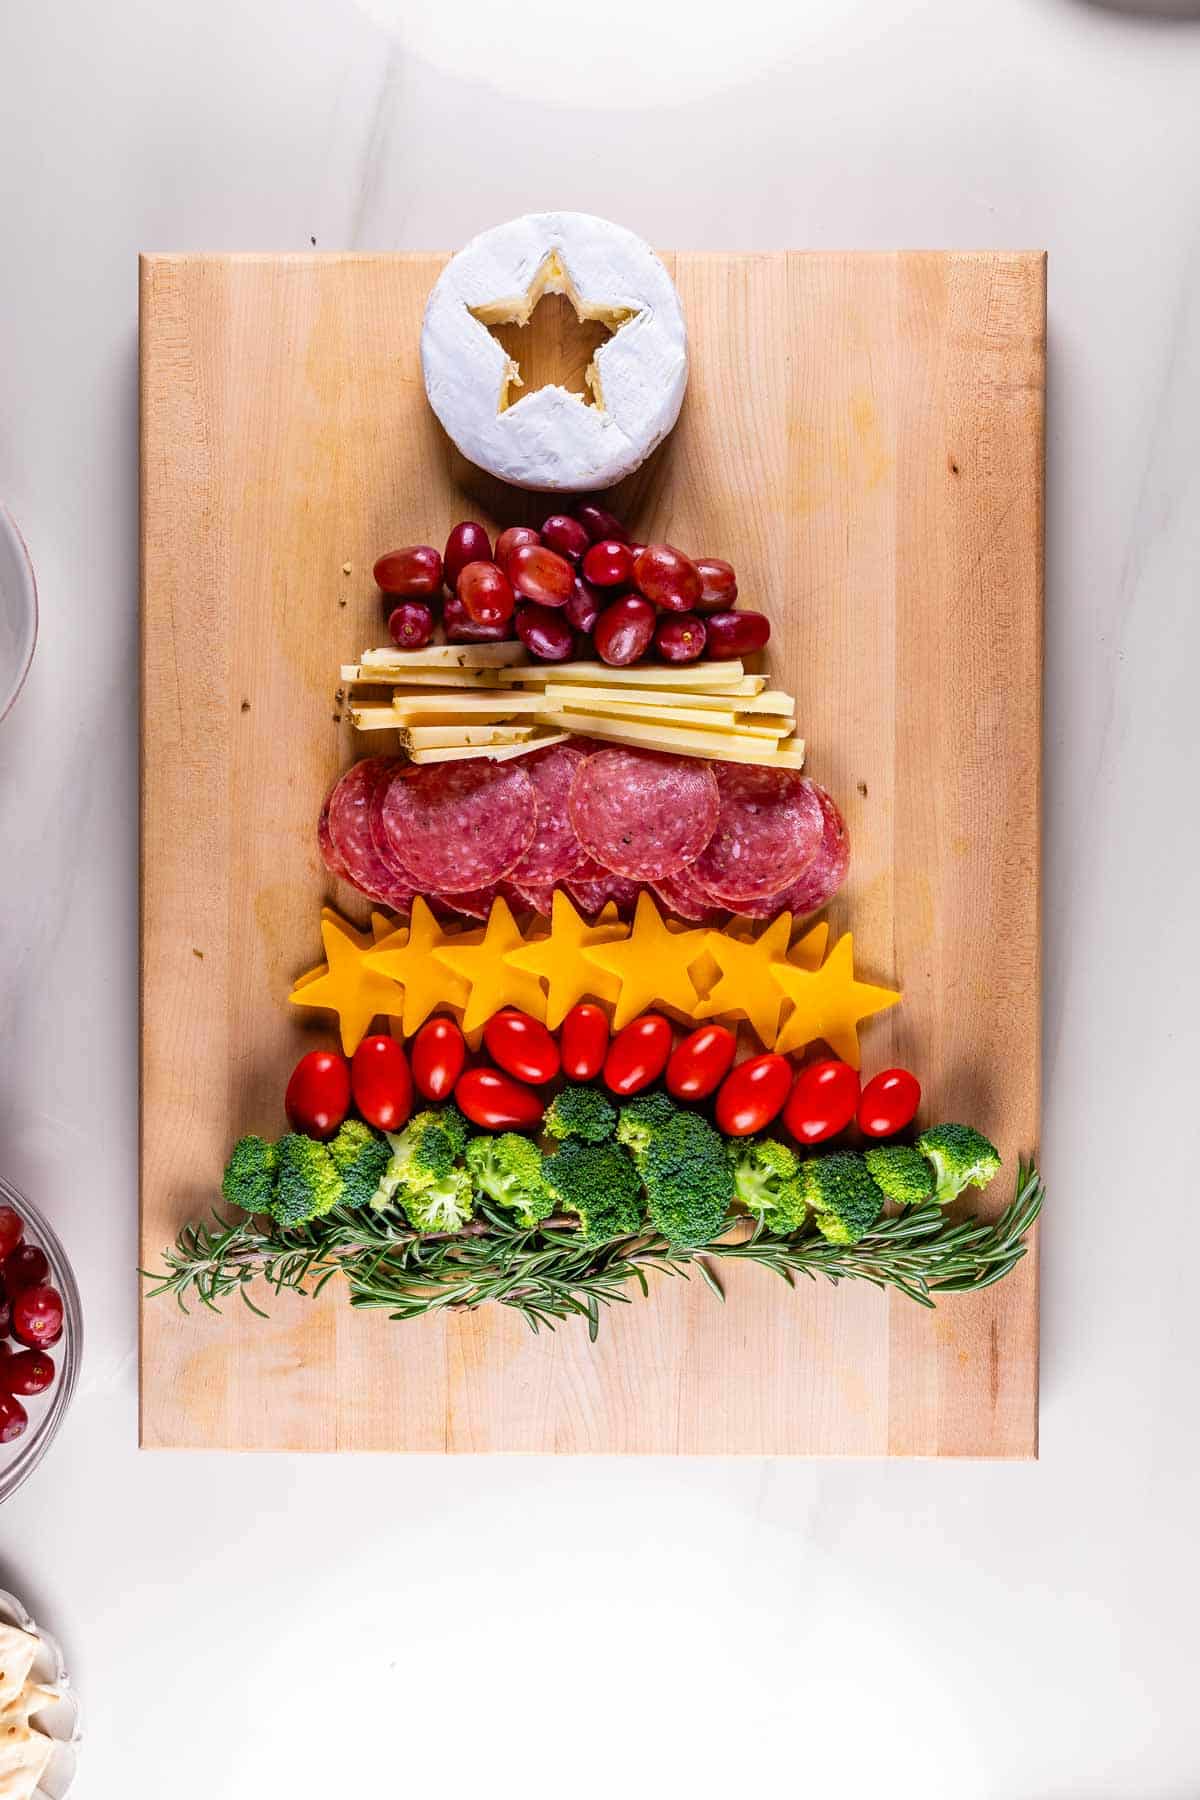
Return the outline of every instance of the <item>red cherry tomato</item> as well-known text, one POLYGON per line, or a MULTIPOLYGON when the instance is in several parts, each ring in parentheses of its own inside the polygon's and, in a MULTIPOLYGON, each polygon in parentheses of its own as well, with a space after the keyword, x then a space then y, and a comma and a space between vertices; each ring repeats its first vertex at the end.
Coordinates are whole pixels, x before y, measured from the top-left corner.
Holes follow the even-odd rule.
POLYGON ((325 1051, 311 1051, 301 1058, 293 1071, 285 1092, 285 1110, 292 1129, 318 1139, 327 1139, 334 1134, 346 1118, 351 1102, 350 1071, 345 1058, 339 1054, 325 1051))
POLYGON ((20 1401, 11 1395, 0 1393, 0 1443, 9 1443, 20 1437, 28 1426, 28 1414, 20 1401))
POLYGON ((551 1080, 559 1073, 560 1059, 558 1047, 544 1024, 515 1008, 503 1008, 490 1018, 484 1029, 484 1043, 488 1052, 501 1068, 519 1080, 533 1084, 541 1084, 551 1080))
POLYGON ((40 1394, 52 1385, 55 1374, 55 1366, 51 1357, 37 1349, 25 1349, 4 1358, 0 1363, 0 1390, 14 1396, 28 1396, 40 1394))
POLYGON ((647 1014, 630 1022, 613 1038, 604 1063, 603 1078, 610 1091, 621 1096, 633 1095, 648 1086, 663 1073, 670 1055, 673 1034, 669 1021, 661 1015, 647 1014))
POLYGON ((455 1020, 447 1017, 432 1017, 420 1028, 413 1041, 411 1052, 412 1075, 418 1092, 425 1098, 440 1102, 449 1098, 463 1070, 466 1058, 466 1046, 462 1031, 455 1020))
POLYGON ((23 1222, 19 1215, 10 1205, 0 1205, 0 1259, 6 1258, 22 1240, 24 1229, 23 1222))
POLYGON ((787 1058, 768 1051, 765 1056, 754 1056, 730 1071, 721 1084, 721 1090, 717 1097, 717 1123, 727 1137, 747 1137, 769 1125, 785 1101, 792 1081, 792 1070, 787 1058))
POLYGON ((351 1066, 351 1081, 354 1103, 361 1118, 381 1131, 398 1132, 411 1116, 413 1104, 413 1085, 407 1059, 400 1043, 390 1036, 374 1035, 363 1039, 354 1054, 351 1066))
POLYGON ((573 1081, 592 1081, 602 1072, 609 1045, 609 1026, 607 1017, 602 1008, 592 1003, 583 1002, 570 1009, 563 1020, 560 1033, 562 1072, 573 1081))
POLYGON ((702 1026, 681 1040, 672 1053, 666 1069, 666 1085, 669 1093, 677 1099, 692 1100, 705 1098, 715 1091, 730 1069, 736 1048, 736 1034, 724 1026, 715 1024, 702 1026))
POLYGON ((33 1348, 47 1347, 58 1341, 63 1328, 63 1303, 57 1291, 49 1285, 40 1285, 25 1290, 13 1300, 13 1333, 22 1343, 33 1348))
POLYGON ((458 1080, 454 1097, 460 1109, 473 1124, 489 1130, 527 1129, 541 1124, 544 1110, 542 1100, 532 1089, 513 1079, 510 1075, 489 1067, 467 1070, 458 1080))
POLYGON ((4 1289, 10 1298, 26 1288, 44 1283, 48 1280, 50 1272, 49 1260, 41 1249, 24 1242, 3 1261, 3 1277, 4 1289))
POLYGON ((860 1129, 868 1136, 880 1138, 889 1136, 902 1129, 913 1120, 920 1104, 921 1088, 917 1078, 904 1068, 893 1068, 877 1074, 864 1087, 857 1107, 857 1118, 860 1129))
POLYGON ((820 1142, 838 1134, 853 1120, 859 1099, 860 1084, 858 1073, 846 1063, 834 1058, 806 1065, 798 1073, 784 1112, 784 1123, 788 1131, 801 1143, 810 1144, 820 1142))

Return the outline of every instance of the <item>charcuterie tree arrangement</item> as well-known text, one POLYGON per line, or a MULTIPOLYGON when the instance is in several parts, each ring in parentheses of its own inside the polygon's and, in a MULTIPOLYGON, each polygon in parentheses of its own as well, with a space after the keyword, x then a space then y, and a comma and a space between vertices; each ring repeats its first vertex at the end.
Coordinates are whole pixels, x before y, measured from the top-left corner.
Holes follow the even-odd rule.
MULTIPOLYGON (((841 888, 850 866, 850 837, 834 797, 808 776, 792 698, 755 667, 770 640, 766 615, 740 606, 736 572, 725 559, 634 539, 625 524, 591 496, 496 538, 477 520, 454 523, 444 544, 390 549, 374 564, 389 640, 338 671, 355 731, 384 734, 380 751, 352 762, 320 807, 315 836, 328 875, 373 905, 366 929, 326 906, 318 923, 324 958, 294 981, 292 1005, 336 1020, 338 1044, 303 1055, 287 1085, 283 1136, 241 1138, 224 1173, 224 1211, 179 1233, 152 1290, 214 1306, 234 1292, 257 1312, 256 1283, 311 1294, 343 1276, 352 1303, 402 1320, 494 1302, 517 1310, 533 1328, 581 1315, 594 1337, 603 1307, 650 1290, 650 1273, 695 1275, 719 1296, 721 1265, 748 1261, 783 1275, 866 1280, 919 1300, 990 1286, 1018 1262, 1043 1195, 1036 1168, 1021 1166, 1010 1206, 993 1222, 947 1210, 999 1171, 998 1151, 970 1124, 919 1121, 920 1083, 910 1070, 884 1068, 862 1083, 859 1028, 902 996, 857 971, 852 937, 815 918, 841 888)), ((569 485, 525 467, 522 445, 542 441, 506 399, 514 368, 502 357, 499 420, 456 429, 442 353, 452 340, 489 357, 472 333, 494 317, 521 318, 541 290, 574 293, 557 248, 530 264, 525 231, 517 234, 524 298, 497 312, 479 283, 499 280, 486 238, 468 248, 470 308, 434 289, 423 350, 429 396, 449 430, 499 473, 530 486, 569 485)), ((670 398, 645 424, 644 454, 673 424, 687 371, 681 323, 670 398)), ((634 300, 611 308, 615 336, 637 350, 634 300)), ((580 429, 572 456, 613 439, 554 402, 580 429)))

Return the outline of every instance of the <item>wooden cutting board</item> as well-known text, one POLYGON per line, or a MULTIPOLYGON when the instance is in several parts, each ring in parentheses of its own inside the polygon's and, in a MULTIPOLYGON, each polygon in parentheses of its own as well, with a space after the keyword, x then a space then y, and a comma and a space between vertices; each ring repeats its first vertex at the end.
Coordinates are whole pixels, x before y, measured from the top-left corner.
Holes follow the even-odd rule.
MULTIPOLYGON (((664 538, 735 562, 744 602, 771 614, 773 678, 795 691, 812 770, 846 809, 855 851, 850 880, 830 912, 835 929, 852 928, 864 975, 904 986, 906 1002, 864 1028, 866 1071, 905 1062, 921 1074, 928 1116, 972 1120, 1001 1145, 1007 1167, 983 1202, 994 1213, 1012 1196, 1017 1155, 1035 1150, 1038 1132, 1044 264, 1041 254, 811 254, 671 256, 691 332, 692 379, 678 430, 614 501, 642 538, 664 538)), ((285 1004, 292 978, 319 959, 318 907, 330 899, 363 920, 367 909, 323 874, 313 836, 321 796, 357 750, 335 698, 337 666, 383 636, 370 565, 383 547, 442 538, 464 514, 498 525, 541 518, 548 502, 505 489, 461 462, 426 407, 417 355, 421 312, 441 256, 147 257, 141 271, 143 638, 143 1266, 213 1199, 231 1141, 244 1130, 280 1131, 284 1081, 299 1053, 330 1034, 285 1004)), ((519 1319, 496 1311, 404 1326, 348 1310, 340 1295, 271 1301, 269 1323, 243 1309, 184 1317, 168 1298, 143 1303, 141 1436, 147 1446, 297 1449, 1034 1456, 1037 1442, 1037 1263, 1035 1255, 984 1295, 947 1298, 934 1314, 863 1285, 787 1287, 761 1270, 729 1269, 724 1308, 697 1282, 676 1281, 606 1317, 594 1348, 580 1323, 534 1339, 519 1319)))

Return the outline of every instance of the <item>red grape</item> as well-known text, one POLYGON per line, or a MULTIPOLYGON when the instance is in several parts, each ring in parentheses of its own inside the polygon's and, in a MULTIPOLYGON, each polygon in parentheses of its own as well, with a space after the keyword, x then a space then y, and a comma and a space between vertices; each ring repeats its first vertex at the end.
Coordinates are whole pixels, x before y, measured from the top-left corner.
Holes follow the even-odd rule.
POLYGON ((582 567, 585 578, 598 587, 629 587, 633 574, 633 559, 628 546, 615 539, 598 541, 585 554, 582 567))
POLYGON ((668 614, 659 618, 655 630, 655 646, 658 653, 664 660, 674 663, 687 663, 697 660, 703 653, 706 641, 706 629, 703 620, 694 614, 668 614))
POLYGON ((541 532, 542 541, 551 549, 575 563, 586 553, 590 541, 587 532, 578 520, 567 515, 552 515, 544 521, 541 532))
POLYGON ((437 594, 442 584, 443 572, 442 558, 433 546, 415 545, 383 554, 374 565, 374 579, 382 591, 406 598, 427 598, 437 594))
POLYGON ((708 656, 716 660, 736 659, 762 649, 770 637, 770 623, 764 615, 753 611, 735 612, 711 613, 706 620, 708 656))
POLYGON ((515 624, 518 637, 532 655, 541 660, 556 662, 568 660, 574 652, 574 637, 564 612, 528 602, 524 602, 516 608, 515 624))
POLYGON ((696 603, 697 609, 702 612, 731 609, 736 603, 738 591, 735 571, 727 561, 715 558, 697 558, 694 563, 701 577, 701 594, 696 603))
POLYGON ((40 1350, 26 1349, 11 1355, 0 1364, 0 1392, 6 1392, 10 1395, 30 1396, 42 1393, 52 1385, 56 1373, 53 1359, 40 1350))
POLYGON ((503 570, 491 562, 476 561, 467 565, 460 574, 457 592, 469 618, 477 625, 491 626, 506 625, 512 617, 515 601, 512 585, 503 570))
POLYGON ((12 1252, 3 1262, 4 1292, 13 1298, 24 1289, 42 1284, 48 1279, 50 1272, 49 1262, 44 1251, 26 1242, 12 1252))
POLYGON ((8 1336, 11 1331, 12 1321, 12 1312, 10 1300, 5 1296, 0 1302, 0 1340, 8 1336))
POLYGON ((594 589, 581 576, 576 576, 572 593, 566 604, 565 613, 572 626, 581 633, 590 634, 593 630, 600 611, 600 600, 594 589))
POLYGON ((636 594, 627 594, 609 605, 599 616, 594 631, 595 648, 602 659, 611 666, 623 666, 635 663, 644 655, 652 640, 656 619, 655 611, 649 601, 636 594))
POLYGON ((0 1205, 0 1259, 5 1258, 22 1241, 24 1230, 23 1221, 14 1209, 7 1205, 0 1205))
POLYGON ((541 545, 525 543, 517 546, 508 558, 507 569, 513 588, 524 598, 549 606, 564 606, 573 592, 576 571, 566 559, 541 545))
POLYGON ((692 610, 700 597, 702 589, 701 577, 696 567, 682 552, 665 543, 646 545, 636 560, 633 577, 639 590, 647 599, 667 609, 680 612, 692 610))
POLYGON ((531 527, 513 526, 503 532, 497 540, 495 550, 495 561, 508 573, 508 561, 514 551, 523 545, 539 545, 541 541, 540 534, 531 527))
POLYGON ((28 1427, 28 1414, 20 1401, 11 1395, 0 1393, 0 1443, 9 1443, 20 1437, 28 1427))
POLYGON ((430 607, 423 601, 405 601, 390 611, 388 619, 389 633, 394 643, 401 649, 416 650, 423 648, 429 643, 433 631, 434 619, 430 607))
POLYGON ((609 511, 590 502, 580 502, 574 506, 574 515, 584 528, 591 541, 614 540, 628 543, 630 535, 625 526, 609 511))
POLYGON ((448 536, 443 556, 443 578, 447 587, 454 591, 461 571, 470 563, 477 561, 488 562, 492 560, 492 549, 488 534, 483 526, 473 521, 464 521, 455 525, 448 536))
POLYGON ((63 1303, 56 1289, 48 1285, 37 1285, 24 1290, 13 1300, 13 1333, 21 1342, 32 1347, 41 1347, 55 1342, 61 1334, 63 1321, 63 1303))
POLYGON ((510 622, 493 625, 481 625, 472 620, 458 595, 447 595, 443 608, 443 622, 447 641, 453 643, 502 641, 511 638, 510 622))

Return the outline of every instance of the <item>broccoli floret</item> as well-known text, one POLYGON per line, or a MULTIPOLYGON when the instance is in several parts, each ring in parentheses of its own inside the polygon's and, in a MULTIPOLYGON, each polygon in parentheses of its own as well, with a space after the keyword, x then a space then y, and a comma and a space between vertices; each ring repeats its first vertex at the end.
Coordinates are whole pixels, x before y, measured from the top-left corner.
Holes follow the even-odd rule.
POLYGON ((351 1206, 366 1206, 372 1202, 391 1157, 391 1148, 387 1139, 360 1120, 346 1120, 328 1145, 335 1166, 343 1178, 344 1187, 342 1203, 351 1206))
POLYGON ((555 1197, 543 1178, 543 1156, 536 1143, 526 1136, 510 1132, 497 1135, 483 1134, 472 1139, 466 1149, 466 1165, 476 1189, 504 1207, 514 1209, 520 1226, 532 1228, 554 1211, 555 1197))
POLYGON ((962 1124, 948 1123, 929 1128, 917 1139, 917 1147, 932 1164, 935 1183, 934 1199, 940 1206, 951 1203, 967 1185, 986 1186, 1000 1169, 1001 1157, 995 1147, 974 1128, 962 1124))
POLYGON ((829 1242, 836 1244, 856 1244, 872 1226, 881 1211, 882 1195, 872 1179, 863 1156, 856 1152, 838 1151, 802 1161, 800 1174, 801 1192, 805 1202, 814 1209, 817 1227, 829 1242))
POLYGON ((801 1192, 800 1159, 794 1150, 777 1140, 768 1138, 748 1138, 729 1142, 728 1151, 733 1171, 735 1197, 750 1211, 760 1216, 770 1230, 785 1234, 798 1230, 804 1223, 807 1210, 801 1192))
POLYGON ((451 1105, 441 1109, 427 1109, 415 1115, 400 1134, 387 1134, 391 1154, 373 1198, 373 1204, 381 1208, 398 1200, 408 1211, 408 1197, 448 1178, 465 1146, 466 1123, 458 1109, 451 1105))
POLYGON ((864 1153, 864 1160, 875 1182, 885 1197, 903 1205, 917 1205, 929 1199, 934 1191, 934 1182, 929 1164, 917 1148, 901 1144, 883 1144, 868 1148, 864 1153))
POLYGON ((225 1200, 251 1214, 270 1214, 273 1206, 278 1155, 275 1145, 255 1135, 246 1135, 235 1144, 223 1176, 222 1191, 225 1200))
POLYGON ((649 1216, 655 1227, 671 1244, 685 1249, 708 1242, 717 1234, 727 1215, 734 1191, 734 1180, 723 1138, 702 1114, 678 1110, 661 1128, 648 1130, 645 1147, 635 1158, 646 1191, 649 1216))
POLYGON ((553 1099, 545 1114, 543 1123, 545 1131, 556 1139, 578 1138, 591 1143, 599 1143, 611 1139, 617 1126, 617 1112, 602 1089, 591 1085, 568 1085, 553 1099))
POLYGON ((403 1208, 409 1220, 418 1232, 456 1232, 474 1215, 474 1198, 470 1175, 465 1168, 452 1168, 448 1173, 417 1191, 405 1191, 401 1197, 403 1208))
POLYGON ((282 1138, 278 1147, 278 1178, 271 1212, 281 1226, 290 1227, 327 1214, 342 1197, 343 1182, 327 1145, 312 1138, 296 1133, 289 1133, 282 1138))
POLYGON ((637 1095, 621 1107, 617 1127, 617 1139, 637 1157, 643 1153, 651 1135, 665 1127, 679 1110, 664 1092, 656 1091, 637 1095))
POLYGON ((562 1208, 579 1216, 581 1240, 590 1245, 637 1233, 642 1223, 642 1194, 637 1169, 625 1149, 613 1142, 595 1146, 572 1139, 544 1160, 542 1175, 562 1208))

